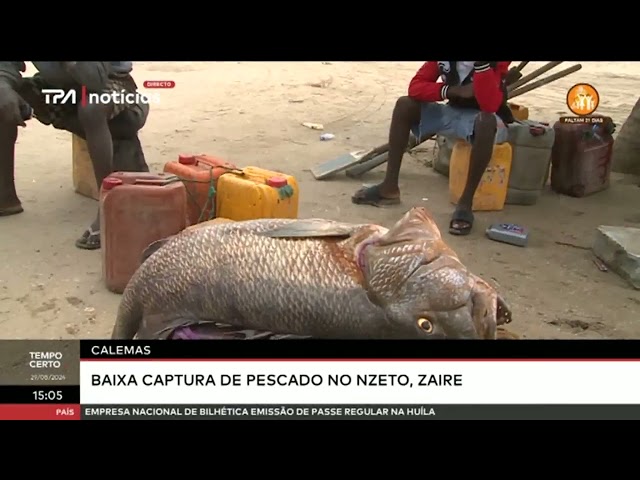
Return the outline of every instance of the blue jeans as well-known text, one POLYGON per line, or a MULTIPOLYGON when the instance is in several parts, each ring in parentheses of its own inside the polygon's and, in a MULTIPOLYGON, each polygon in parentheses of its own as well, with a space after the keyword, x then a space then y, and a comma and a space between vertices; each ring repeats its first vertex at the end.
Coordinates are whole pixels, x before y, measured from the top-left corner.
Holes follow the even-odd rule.
MULTIPOLYGON (((421 116, 420 123, 412 127, 412 131, 417 138, 425 134, 433 134, 463 140, 473 144, 474 125, 476 117, 481 111, 474 109, 464 109, 452 107, 446 104, 434 103, 422 103, 421 108, 421 116)), ((500 144, 508 141, 508 131, 507 127, 501 119, 496 116, 497 122, 497 130, 495 138, 495 143, 500 144)))

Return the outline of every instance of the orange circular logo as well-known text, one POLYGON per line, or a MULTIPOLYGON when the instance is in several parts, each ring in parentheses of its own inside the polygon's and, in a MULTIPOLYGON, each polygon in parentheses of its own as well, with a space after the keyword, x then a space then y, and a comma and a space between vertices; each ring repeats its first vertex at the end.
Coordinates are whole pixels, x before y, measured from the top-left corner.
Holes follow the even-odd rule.
POLYGON ((567 94, 567 105, 569 109, 574 115, 581 116, 591 115, 598 109, 600 99, 598 91, 591 84, 579 83, 570 88, 567 94))

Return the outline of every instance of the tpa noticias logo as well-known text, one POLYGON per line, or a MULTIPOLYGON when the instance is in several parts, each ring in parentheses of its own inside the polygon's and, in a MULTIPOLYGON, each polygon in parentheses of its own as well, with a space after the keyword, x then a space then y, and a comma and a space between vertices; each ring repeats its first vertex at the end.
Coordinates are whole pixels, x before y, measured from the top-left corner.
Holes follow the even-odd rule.
MULTIPOLYGON (((88 92, 86 86, 82 86, 79 91, 79 99, 77 90, 53 89, 41 89, 44 97, 45 104, 50 105, 77 104, 84 106, 94 104, 116 104, 121 105, 156 104, 160 103, 160 93, 127 92, 126 90, 98 93, 88 92)), ((144 81, 144 87, 149 89, 154 88, 172 88, 176 85, 174 81, 144 81)))

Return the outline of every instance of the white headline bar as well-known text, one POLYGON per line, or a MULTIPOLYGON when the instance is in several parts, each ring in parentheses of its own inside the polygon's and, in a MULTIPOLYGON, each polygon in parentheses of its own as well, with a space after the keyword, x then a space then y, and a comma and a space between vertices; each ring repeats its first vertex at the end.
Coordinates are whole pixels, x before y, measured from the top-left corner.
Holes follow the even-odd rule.
POLYGON ((81 404, 390 404, 640 404, 640 362, 630 361, 329 361, 306 361, 81 361, 81 404))

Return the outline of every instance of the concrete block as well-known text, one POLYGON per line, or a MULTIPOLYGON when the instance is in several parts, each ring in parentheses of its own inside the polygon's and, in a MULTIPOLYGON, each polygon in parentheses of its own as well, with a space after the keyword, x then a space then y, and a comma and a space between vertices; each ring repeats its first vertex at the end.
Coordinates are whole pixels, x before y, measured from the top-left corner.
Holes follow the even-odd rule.
POLYGON ((635 289, 640 289, 640 228, 609 226, 601 226, 597 228, 596 237, 592 247, 594 254, 604 262, 608 267, 630 283, 635 289))

